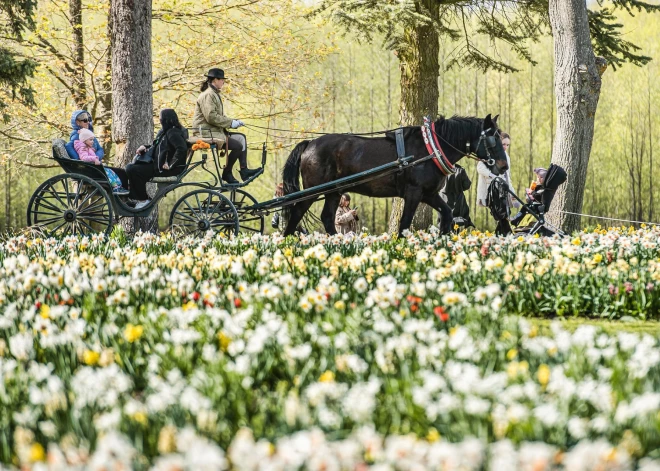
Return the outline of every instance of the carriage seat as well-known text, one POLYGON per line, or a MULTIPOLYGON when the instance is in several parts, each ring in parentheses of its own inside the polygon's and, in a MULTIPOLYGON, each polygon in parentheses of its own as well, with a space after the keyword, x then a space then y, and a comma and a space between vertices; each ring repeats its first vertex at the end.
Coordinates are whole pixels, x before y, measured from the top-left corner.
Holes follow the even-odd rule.
POLYGON ((71 160, 71 159, 65 148, 66 144, 64 140, 60 138, 57 138, 52 140, 52 147, 54 156, 61 159, 67 159, 71 160))

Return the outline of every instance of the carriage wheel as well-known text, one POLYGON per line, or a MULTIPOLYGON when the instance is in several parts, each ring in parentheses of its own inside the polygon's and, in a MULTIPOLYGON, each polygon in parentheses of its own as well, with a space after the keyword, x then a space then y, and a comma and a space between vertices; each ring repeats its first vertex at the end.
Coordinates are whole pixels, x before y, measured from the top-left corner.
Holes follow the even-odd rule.
POLYGON ((216 191, 205 189, 199 189, 186 194, 176 202, 170 216, 170 229, 177 229, 187 235, 203 236, 207 231, 211 230, 222 233, 228 236, 238 234, 239 226, 239 218, 235 207, 227 197, 216 191))
POLYGON ((234 205, 237 211, 239 218, 239 230, 241 233, 251 235, 255 233, 263 234, 264 230, 264 218, 263 214, 255 214, 247 210, 245 208, 258 204, 257 200, 244 190, 236 189, 223 191, 234 205))
POLYGON ((109 236, 113 225, 113 211, 110 198, 107 193, 99 183, 86 176, 73 174, 62 174, 51 178, 40 185, 30 199, 27 211, 27 220, 28 226, 39 226, 48 236, 81 235, 104 232, 109 236))

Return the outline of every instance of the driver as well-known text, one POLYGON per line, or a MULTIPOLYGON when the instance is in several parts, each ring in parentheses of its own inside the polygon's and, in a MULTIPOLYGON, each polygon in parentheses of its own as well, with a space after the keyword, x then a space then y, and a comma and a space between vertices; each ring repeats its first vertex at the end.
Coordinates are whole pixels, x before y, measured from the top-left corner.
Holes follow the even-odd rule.
POLYGON ((224 141, 226 136, 229 153, 227 159, 227 164, 222 174, 222 179, 229 184, 235 184, 240 183, 233 177, 232 168, 236 161, 240 160, 240 175, 243 181, 247 180, 258 173, 258 169, 250 170, 247 166, 247 143, 245 135, 240 133, 228 133, 227 128, 235 129, 245 125, 242 121, 225 116, 220 91, 224 85, 226 78, 222 69, 214 68, 209 70, 207 77, 201 87, 201 93, 197 98, 193 121, 193 136, 197 136, 206 137, 224 136, 220 140, 224 141))

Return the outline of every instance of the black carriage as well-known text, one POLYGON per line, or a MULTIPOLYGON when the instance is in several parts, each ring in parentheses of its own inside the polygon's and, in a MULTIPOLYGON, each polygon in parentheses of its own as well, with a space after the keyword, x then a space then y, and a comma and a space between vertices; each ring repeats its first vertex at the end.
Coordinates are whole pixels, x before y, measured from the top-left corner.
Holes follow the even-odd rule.
POLYGON ((39 186, 30 199, 27 211, 27 226, 36 226, 49 235, 89 234, 103 232, 109 235, 115 223, 124 217, 148 217, 166 195, 177 189, 185 188, 190 190, 177 200, 170 214, 169 221, 170 228, 181 233, 200 235, 209 230, 226 234, 251 233, 262 233, 264 229, 264 213, 247 210, 257 204, 256 199, 242 188, 263 174, 266 158, 265 144, 262 153, 262 165, 259 172, 241 184, 228 184, 222 180, 218 142, 211 138, 193 138, 189 140, 186 167, 179 175, 153 178, 151 182, 157 184, 157 191, 147 206, 137 209, 132 207, 120 196, 113 194, 103 166, 71 159, 64 148, 65 142, 61 139, 53 140, 53 158, 65 172, 48 179, 39 186), (185 182, 185 178, 197 167, 210 175, 211 181, 185 182), (192 144, 200 141, 209 144, 209 149, 197 151, 202 155, 198 161, 192 144), (212 161, 213 168, 209 168, 212 161))

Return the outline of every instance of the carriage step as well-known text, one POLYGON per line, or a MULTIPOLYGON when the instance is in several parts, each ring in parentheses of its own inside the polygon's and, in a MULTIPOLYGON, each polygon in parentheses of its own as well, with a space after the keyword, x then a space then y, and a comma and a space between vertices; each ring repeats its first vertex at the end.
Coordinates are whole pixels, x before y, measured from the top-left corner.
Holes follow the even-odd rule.
POLYGON ((151 182, 156 183, 168 183, 177 182, 179 177, 177 176, 169 176, 167 177, 155 177, 151 179, 151 182))

